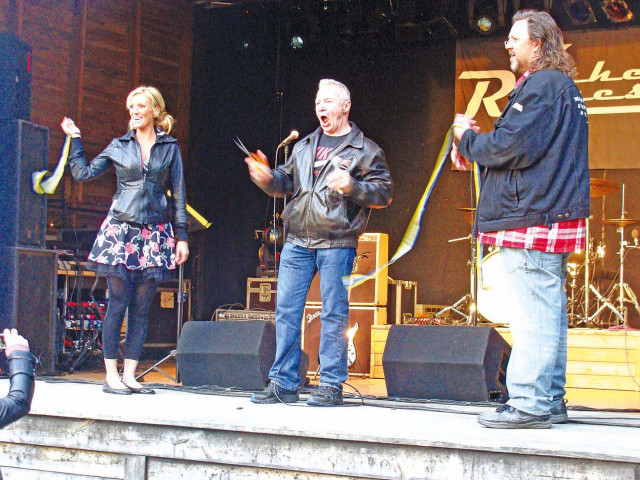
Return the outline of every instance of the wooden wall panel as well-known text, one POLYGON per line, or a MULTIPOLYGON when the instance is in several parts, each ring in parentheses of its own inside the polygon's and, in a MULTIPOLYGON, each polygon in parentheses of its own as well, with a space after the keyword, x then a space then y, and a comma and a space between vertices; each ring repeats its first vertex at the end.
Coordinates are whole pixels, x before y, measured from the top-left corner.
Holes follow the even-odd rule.
MULTIPOLYGON (((49 164, 52 168, 57 162, 63 138, 59 125, 64 115, 74 118, 82 130, 84 150, 91 159, 106 147, 111 139, 127 132, 128 116, 125 104, 127 94, 139 84, 155 85, 165 96, 168 111, 180 121, 174 135, 179 139, 185 163, 187 163, 192 36, 191 32, 192 6, 186 0, 167 0, 160 2, 149 0, 0 0, 0 30, 14 33, 31 45, 33 52, 32 102, 31 120, 51 128, 49 164)), ((115 188, 113 172, 89 184, 79 185, 66 178, 51 201, 48 218, 58 226, 63 220, 66 227, 97 227, 107 210, 115 188), (62 219, 59 210, 63 200, 72 211, 67 219, 62 219)))

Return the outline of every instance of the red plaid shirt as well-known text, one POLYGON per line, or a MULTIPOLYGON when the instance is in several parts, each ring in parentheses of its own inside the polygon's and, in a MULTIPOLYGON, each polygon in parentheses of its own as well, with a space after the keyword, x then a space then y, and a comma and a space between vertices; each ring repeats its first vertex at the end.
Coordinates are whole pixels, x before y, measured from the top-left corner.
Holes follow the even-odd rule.
POLYGON ((563 253, 583 250, 585 246, 586 220, 583 218, 573 220, 554 223, 550 229, 543 225, 532 227, 485 233, 479 232, 478 239, 481 243, 512 248, 532 249, 550 253, 563 253))

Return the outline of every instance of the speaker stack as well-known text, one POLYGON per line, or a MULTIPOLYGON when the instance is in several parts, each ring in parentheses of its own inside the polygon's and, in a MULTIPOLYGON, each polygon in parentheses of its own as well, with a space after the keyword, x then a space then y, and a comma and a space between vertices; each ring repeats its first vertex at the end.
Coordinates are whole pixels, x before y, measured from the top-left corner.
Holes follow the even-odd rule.
POLYGON ((39 358, 43 368, 52 373, 55 369, 55 346, 57 271, 57 257, 55 251, 45 250, 47 196, 36 194, 31 187, 31 173, 48 168, 49 129, 29 122, 31 99, 31 47, 14 35, 2 33, 0 38, 0 141, 0 211, 3 219, 0 231, 0 281, 4 283, 0 291, 0 329, 15 328, 29 340, 32 352, 39 358))

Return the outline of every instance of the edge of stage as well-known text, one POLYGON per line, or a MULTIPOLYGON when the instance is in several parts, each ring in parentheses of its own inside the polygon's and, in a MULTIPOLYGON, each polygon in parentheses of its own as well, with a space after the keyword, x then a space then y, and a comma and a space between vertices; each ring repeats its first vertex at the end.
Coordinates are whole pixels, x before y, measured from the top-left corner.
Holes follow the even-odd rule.
MULTIPOLYGON (((155 384, 157 394, 121 396, 103 394, 100 383, 80 383, 38 380, 31 414, 0 431, 0 467, 6 479, 45 478, 89 479, 98 478, 156 479, 255 478, 304 479, 380 478, 415 479, 508 479, 540 477, 571 479, 635 479, 640 471, 640 454, 637 448, 640 413, 569 411, 571 422, 544 430, 491 430, 477 424, 476 414, 494 407, 446 403, 404 403, 366 397, 363 401, 350 397, 345 399, 347 406, 331 408, 307 407, 303 401, 294 405, 252 405, 246 393, 198 394, 181 387, 155 384)), ((0 380, 0 396, 8 392, 9 380, 0 380)))

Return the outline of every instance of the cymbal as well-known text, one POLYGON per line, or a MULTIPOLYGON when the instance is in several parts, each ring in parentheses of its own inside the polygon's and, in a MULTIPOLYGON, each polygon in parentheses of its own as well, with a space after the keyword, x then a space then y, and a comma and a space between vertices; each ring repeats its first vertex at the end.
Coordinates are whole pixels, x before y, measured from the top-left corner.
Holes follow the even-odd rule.
POLYGON ((457 207, 456 210, 468 212, 475 211, 476 209, 477 208, 463 207, 457 207))
POLYGON ((621 227, 625 227, 640 224, 640 219, 624 218, 613 218, 609 219, 603 219, 601 224, 607 225, 611 225, 621 227))
POLYGON ((620 188, 619 184, 610 180, 605 179, 601 178, 595 178, 593 176, 590 180, 590 197, 599 197, 609 195, 618 192, 620 188))

